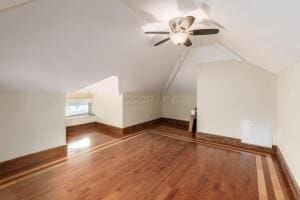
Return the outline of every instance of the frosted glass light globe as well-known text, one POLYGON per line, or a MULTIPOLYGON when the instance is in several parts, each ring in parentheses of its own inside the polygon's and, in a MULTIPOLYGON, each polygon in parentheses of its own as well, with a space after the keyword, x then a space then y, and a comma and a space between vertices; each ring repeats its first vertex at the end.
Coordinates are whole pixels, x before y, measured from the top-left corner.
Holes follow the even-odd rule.
POLYGON ((174 34, 170 36, 171 41, 175 44, 178 45, 184 44, 188 38, 188 34, 186 33, 174 33, 174 34))

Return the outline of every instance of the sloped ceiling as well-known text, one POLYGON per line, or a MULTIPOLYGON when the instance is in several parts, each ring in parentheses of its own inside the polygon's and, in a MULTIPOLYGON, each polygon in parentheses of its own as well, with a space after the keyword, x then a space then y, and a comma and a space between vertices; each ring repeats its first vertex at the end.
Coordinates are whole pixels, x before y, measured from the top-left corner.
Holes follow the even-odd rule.
POLYGON ((300 61, 300 27, 296 25, 298 19, 300 19, 300 1, 295 0, 281 1, 275 1, 267 0, 263 1, 255 0, 250 1, 244 0, 239 1, 233 0, 226 1, 218 0, 166 0, 162 1, 158 0, 122 0, 124 3, 142 18, 148 22, 143 28, 147 30, 164 30, 168 29, 167 21, 174 17, 191 15, 196 16, 196 26, 210 26, 216 24, 210 23, 206 23, 205 19, 210 19, 225 27, 210 44, 203 44, 202 40, 207 40, 207 38, 200 37, 193 40, 194 45, 189 55, 180 69, 167 92, 170 93, 183 93, 194 94, 196 91, 196 79, 193 67, 195 63, 204 63, 210 61, 233 59, 241 60, 266 69, 273 73, 277 73, 289 66, 300 61))
POLYGON ((300 61, 300 26, 297 25, 300 18, 300 1, 296 0, 280 0, 276 1, 270 0, 238 0, 228 0, 224 1, 218 0, 195 0, 198 6, 205 7, 207 15, 220 23, 226 27, 226 31, 222 31, 219 40, 250 62, 256 65, 264 68, 272 72, 277 73, 284 68, 300 61))
POLYGON ((180 49, 171 44, 167 44, 158 48, 152 48, 149 39, 145 37, 142 29, 143 23, 131 10, 118 0, 90 0, 86 1, 78 0, 37 0, 23 6, 7 10, 0 13, 0 90, 58 91, 63 92, 72 92, 111 76, 119 77, 120 91, 126 93, 160 93, 168 76, 176 62, 180 49))
POLYGON ((230 51, 220 44, 214 42, 209 39, 207 39, 205 43, 193 48, 189 51, 188 55, 181 66, 177 74, 166 93, 169 94, 189 94, 196 95, 197 89, 197 71, 196 66, 201 63, 207 63, 220 61, 231 60, 235 60, 242 61, 241 58, 230 51))
POLYGON ((119 88, 118 77, 114 76, 112 76, 86 87, 74 92, 75 93, 95 93, 108 94, 119 95, 120 93, 119 88))
POLYGON ((22 5, 26 3, 28 3, 33 0, 0 0, 0 11, 16 7, 22 5))
POLYGON ((182 15, 195 15, 198 22, 206 18, 212 19, 225 27, 218 36, 219 41, 241 56, 247 61, 275 73, 290 65, 300 61, 300 28, 297 24, 300 17, 300 1, 296 0, 277 1, 269 0, 250 0, 252 1, 244 0, 237 1, 235 0, 229 0, 225 1, 219 0, 166 0, 162 1, 158 0, 122 0, 134 11, 149 22, 148 28, 155 27, 162 30, 163 26, 159 22, 168 21, 170 18, 182 15))
POLYGON ((193 80, 188 74, 191 64, 202 62, 207 58, 213 60, 226 59, 237 56, 245 61, 259 66, 275 73, 300 60, 300 28, 297 21, 300 17, 300 1, 296 0, 278 1, 267 0, 263 1, 255 0, 250 1, 244 0, 239 1, 231 0, 226 1, 216 0, 88 0, 35 0, 30 3, 0 12, 0 90, 30 90, 37 91, 44 90, 51 91, 72 92, 111 76, 118 76, 121 93, 160 93, 164 87, 177 61, 182 48, 168 43, 155 48, 151 45, 162 37, 156 36, 152 37, 143 35, 144 30, 157 30, 168 29, 167 20, 182 15, 194 15, 197 19, 196 27, 217 26, 212 23, 207 23, 206 18, 212 19, 225 27, 218 36, 212 37, 211 46, 201 43, 207 38, 199 37, 193 39, 193 48, 190 55, 171 88, 171 92, 190 93, 193 83, 182 86, 185 80, 193 80), (206 58, 198 56, 205 53, 206 58))

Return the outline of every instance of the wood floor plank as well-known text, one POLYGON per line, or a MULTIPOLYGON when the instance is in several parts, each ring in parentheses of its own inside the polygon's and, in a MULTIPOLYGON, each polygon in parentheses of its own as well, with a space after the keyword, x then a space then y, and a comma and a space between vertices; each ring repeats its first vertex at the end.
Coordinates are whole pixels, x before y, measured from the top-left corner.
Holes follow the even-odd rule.
POLYGON ((273 162, 271 156, 267 156, 266 161, 267 159, 267 163, 269 170, 272 182, 273 187, 275 194, 276 200, 285 200, 285 198, 284 194, 282 190, 282 188, 279 181, 275 167, 273 162))
POLYGON ((268 198, 268 196, 266 186, 264 175, 263 164, 262 165, 262 160, 261 156, 257 155, 256 158, 257 175, 258 183, 259 199, 260 200, 267 200, 268 198))
POLYGON ((37 175, 44 172, 51 170, 64 164, 69 159, 80 158, 78 157, 83 156, 87 153, 94 153, 105 149, 121 143, 139 136, 145 133, 144 131, 138 133, 128 136, 127 136, 121 139, 110 141, 106 143, 96 146, 92 147, 85 152, 80 152, 76 154, 72 154, 67 158, 63 158, 37 167, 24 172, 19 173, 14 175, 0 180, 0 189, 4 188, 17 183, 18 182, 29 178, 37 175))
POLYGON ((114 191, 110 193, 108 193, 110 194, 102 199, 104 200, 116 200, 120 199, 120 197, 121 193, 118 191, 114 191))
POLYGON ((264 173, 265 181, 268 197, 268 199, 274 200, 276 199, 273 187, 270 173, 268 167, 267 163, 266 156, 263 156, 262 159, 264 173))
POLYGON ((166 199, 178 199, 183 200, 199 199, 204 200, 208 199, 225 200, 240 199, 254 200, 259 199, 258 193, 258 176, 253 176, 258 169, 262 170, 261 161, 257 163, 257 154, 235 150, 233 151, 222 148, 216 148, 212 145, 206 145, 175 137, 170 137, 151 131, 98 148, 69 159, 57 166, 30 176, 0 190, 0 199, 10 200, 19 199, 52 199, 120 199, 124 200, 141 199, 145 200, 166 199))
POLYGON ((170 133, 154 130, 156 131, 152 131, 152 133, 157 134, 163 135, 169 137, 171 137, 179 139, 186 141, 189 141, 194 143, 201 144, 213 147, 222 149, 227 150, 238 152, 247 152, 247 153, 263 155, 268 155, 268 154, 261 152, 254 151, 246 149, 238 148, 240 147, 235 147, 227 145, 220 144, 212 142, 197 140, 199 139, 190 138, 183 136, 172 134, 168 134, 170 133))
POLYGON ((163 191, 158 195, 159 196, 154 199, 156 200, 164 200, 168 199, 168 197, 173 190, 174 189, 168 186, 167 186, 165 187, 164 187, 163 191))

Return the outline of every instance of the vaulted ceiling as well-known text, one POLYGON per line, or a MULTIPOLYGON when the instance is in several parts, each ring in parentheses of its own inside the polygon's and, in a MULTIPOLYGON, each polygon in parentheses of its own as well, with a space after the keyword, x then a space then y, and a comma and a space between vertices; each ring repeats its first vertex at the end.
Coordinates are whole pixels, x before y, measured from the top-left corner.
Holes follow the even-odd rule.
POLYGON ((276 1, 270 0, 253 0, 249 1, 245 0, 225 0, 227 1, 211 0, 203 1, 197 0, 199 5, 203 4, 209 5, 207 9, 210 17, 222 24, 226 27, 226 31, 223 31, 219 40, 250 62, 266 69, 272 72, 277 73, 284 68, 300 61, 300 28, 297 24, 300 17, 299 8, 300 10, 300 1, 296 0, 280 0, 276 1))
POLYGON ((241 1, 230 0, 226 1, 216 0, 87 0, 35 0, 17 7, 17 4, 26 2, 19 0, 12 1, 0 0, 0 36, 0 91, 22 90, 72 92, 111 76, 119 77, 120 93, 160 93, 166 85, 171 73, 176 65, 178 57, 185 48, 166 43, 157 47, 152 47, 153 43, 162 38, 158 36, 150 37, 142 33, 147 30, 159 30, 168 29, 167 21, 173 17, 189 15, 197 16, 196 27, 218 27, 218 23, 224 26, 219 35, 210 37, 198 37, 192 39, 193 45, 188 57, 182 66, 170 89, 171 93, 193 93, 195 85, 193 67, 197 63, 233 59, 240 59, 276 73, 288 66, 299 61, 300 55, 300 29, 296 22, 300 17, 300 2, 296 0, 278 1, 264 0, 241 1), (210 23, 207 19, 215 20, 210 23))
MULTIPOLYGON (((199 26, 205 19, 211 19, 225 27, 218 36, 218 41, 249 62, 264 68, 272 72, 277 73, 285 67, 300 61, 300 28, 297 24, 297 20, 300 19, 300 1, 294 0, 279 1, 267 0, 262 1, 258 0, 238 0, 225 0, 227 1, 218 0, 122 0, 126 5, 132 9, 135 13, 148 22, 146 27, 150 29, 157 26, 158 30, 163 28, 163 23, 156 23, 167 21, 173 17, 180 16, 195 15, 199 26)), ((208 23, 201 24, 204 25, 208 23)))
POLYGON ((143 23, 131 10, 118 0, 103 1, 95 0, 84 1, 80 0, 37 0, 25 5, 4 11, 0 13, 0 64, 1 68, 0 79, 0 86, 2 90, 21 90, 70 92, 74 91, 111 76, 118 76, 122 92, 149 92, 158 93, 176 62, 180 48, 174 48, 170 43, 159 48, 153 48, 148 39, 144 36, 142 28, 143 23))
POLYGON ((20 6, 27 3, 31 2, 33 0, 0 0, 0 11, 3 10, 1 11, 8 9, 14 8, 15 7, 20 6))

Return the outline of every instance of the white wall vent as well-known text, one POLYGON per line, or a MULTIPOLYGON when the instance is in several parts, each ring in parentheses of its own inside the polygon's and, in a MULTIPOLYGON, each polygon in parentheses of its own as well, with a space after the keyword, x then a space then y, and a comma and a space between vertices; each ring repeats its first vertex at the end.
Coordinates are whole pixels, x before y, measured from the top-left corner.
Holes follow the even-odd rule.
POLYGON ((257 145, 267 147, 272 147, 272 125, 270 121, 259 121, 245 120, 241 120, 241 139, 243 143, 245 143, 257 145))

